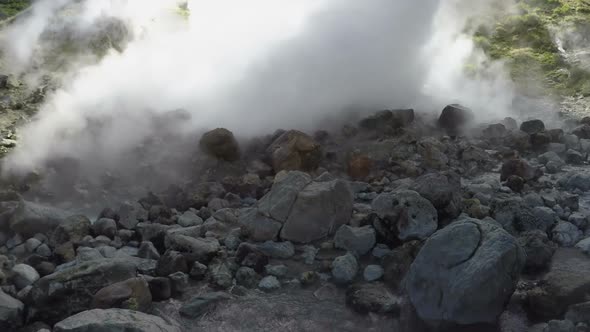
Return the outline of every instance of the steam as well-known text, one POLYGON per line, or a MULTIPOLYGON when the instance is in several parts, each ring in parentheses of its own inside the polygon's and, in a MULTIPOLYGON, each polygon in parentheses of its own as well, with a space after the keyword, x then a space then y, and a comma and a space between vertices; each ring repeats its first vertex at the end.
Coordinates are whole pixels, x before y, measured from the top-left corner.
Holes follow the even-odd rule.
POLYGON ((280 127, 311 129, 321 117, 354 107, 370 110, 419 106, 427 110, 439 110, 453 96, 482 114, 509 113, 512 90, 509 80, 502 74, 502 64, 489 64, 462 32, 467 18, 477 6, 465 6, 471 1, 353 0, 251 0, 247 2, 227 0, 193 0, 188 2, 191 15, 187 18, 175 11, 176 1, 156 0, 69 1, 39 0, 30 14, 4 34, 3 48, 16 74, 26 74, 35 58, 44 51, 38 49, 40 35, 53 24, 51 19, 65 6, 78 5, 70 24, 89 29, 100 17, 114 17, 126 23, 133 37, 122 52, 112 50, 96 64, 73 66, 61 88, 48 98, 34 121, 22 129, 20 146, 8 157, 4 168, 24 170, 41 165, 49 158, 67 156, 107 163, 112 162, 152 134, 154 129, 153 117, 184 108, 192 118, 176 125, 178 133, 223 126, 242 136, 268 133, 280 127), (466 78, 464 64, 467 58, 487 66, 489 77, 466 78))

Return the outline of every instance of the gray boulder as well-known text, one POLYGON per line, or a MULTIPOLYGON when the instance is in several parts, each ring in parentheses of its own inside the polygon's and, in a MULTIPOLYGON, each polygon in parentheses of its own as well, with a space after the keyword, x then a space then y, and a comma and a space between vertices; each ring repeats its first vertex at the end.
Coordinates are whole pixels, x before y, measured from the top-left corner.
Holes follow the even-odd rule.
POLYGON ((94 309, 79 313, 64 320, 58 323, 54 327, 54 332, 109 332, 118 331, 141 332, 180 332, 181 330, 177 327, 169 324, 159 317, 135 311, 123 309, 94 309))
POLYGON ((432 203, 414 191, 401 190, 396 192, 386 193, 381 194, 372 202, 372 207, 375 213, 379 216, 380 220, 375 223, 375 225, 382 235, 390 239, 397 236, 400 240, 425 239, 435 232, 438 226, 438 219, 437 212, 432 203))
POLYGON ((21 201, 10 222, 10 226, 13 231, 27 237, 31 237, 37 233, 50 234, 61 222, 67 218, 70 214, 65 211, 51 207, 27 201, 21 201))
POLYGON ((376 233, 373 227, 369 226, 357 227, 353 227, 346 225, 342 225, 336 233, 334 240, 336 248, 338 248, 353 252, 360 256, 364 255, 370 251, 375 246, 376 240, 376 233))
POLYGON ((290 242, 279 242, 267 241, 263 243, 256 246, 261 253, 272 258, 279 258, 286 259, 290 258, 295 255, 295 249, 294 245, 290 242))
POLYGON ((347 223, 351 220, 353 201, 353 196, 346 181, 339 180, 327 182, 315 182, 311 183, 298 193, 296 201, 292 205, 289 215, 284 224, 280 234, 282 239, 300 243, 306 243, 323 238, 335 232, 338 227, 347 223))
POLYGON ((189 211, 184 212, 178 219, 178 224, 184 227, 198 226, 199 225, 203 224, 203 219, 201 218, 193 212, 189 210, 189 211))
POLYGON ((108 237, 112 239, 117 235, 117 225, 115 220, 107 218, 100 218, 92 224, 92 230, 95 236, 103 235, 108 237))
POLYGON ((22 325, 23 320, 23 316, 24 304, 20 301, 14 298, 0 290, 0 328, 6 331, 11 331, 12 329, 22 325))
POLYGON ((31 300, 36 309, 32 316, 40 320, 48 322, 54 322, 76 313, 90 308, 92 297, 97 291, 109 285, 135 277, 137 267, 135 263, 127 260, 104 259, 85 262, 70 266, 57 271, 40 279, 34 284, 30 294, 31 300))
POLYGON ((416 179, 409 189, 417 192, 423 197, 431 202, 438 212, 439 220, 446 219, 455 219, 461 212, 462 199, 461 194, 461 181, 459 176, 455 173, 449 172, 447 173, 429 173, 421 176, 416 179))
POLYGON ((332 263, 332 275, 334 279, 334 282, 341 284, 346 284, 352 282, 356 276, 359 268, 357 260, 353 254, 347 253, 346 255, 340 256, 335 259, 332 263))
POLYGON ((513 237, 497 225, 474 219, 464 219, 453 223, 436 233, 426 241, 410 268, 406 282, 406 289, 418 315, 424 320, 431 323, 445 323, 465 325, 479 323, 493 323, 503 311, 505 305, 515 289, 521 271, 525 263, 525 253, 513 237))
POLYGON ((324 182, 313 182, 308 174, 297 171, 292 172, 282 172, 276 175, 274 183, 270 191, 259 202, 255 208, 242 211, 239 218, 239 222, 246 236, 255 241, 275 240, 280 230, 280 237, 285 240, 301 243, 307 243, 324 237, 331 234, 340 226, 349 222, 352 215, 353 195, 346 181, 336 180, 324 182))
POLYGON ((18 289, 22 289, 30 285, 37 281, 40 277, 38 272, 32 267, 28 265, 24 264, 16 264, 12 270, 13 276, 12 278, 13 282, 18 289))
POLYGON ((140 203, 136 202, 124 202, 120 207, 117 213, 119 215, 118 226, 124 229, 133 230, 138 223, 144 221, 148 221, 148 211, 144 209, 140 203))

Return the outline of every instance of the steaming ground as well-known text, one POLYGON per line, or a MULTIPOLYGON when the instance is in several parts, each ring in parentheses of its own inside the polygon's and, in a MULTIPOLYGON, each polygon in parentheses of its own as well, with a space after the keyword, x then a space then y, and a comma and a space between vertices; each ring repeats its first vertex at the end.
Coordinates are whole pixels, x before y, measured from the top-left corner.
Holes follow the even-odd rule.
POLYGON ((225 127, 244 137, 269 133, 278 128, 314 129, 319 121, 345 110, 370 111, 387 108, 416 107, 424 111, 436 111, 449 102, 459 100, 477 110, 480 117, 501 116, 510 113, 513 92, 500 64, 493 64, 488 71, 489 77, 470 78, 465 75, 464 62, 471 58, 483 63, 486 59, 475 50, 471 41, 460 33, 472 8, 463 2, 373 0, 361 3, 357 1, 253 1, 245 5, 230 1, 189 1, 189 18, 174 12, 174 1, 63 2, 38 1, 29 16, 16 23, 4 36, 3 47, 10 69, 29 78, 43 73, 43 67, 35 67, 50 52, 56 52, 47 40, 40 43, 46 30, 70 29, 82 32, 71 36, 72 42, 96 32, 105 17, 118 19, 126 24, 128 43, 119 51, 111 49, 102 59, 89 63, 89 57, 78 57, 60 71, 61 87, 48 97, 37 117, 20 131, 21 143, 5 162, 4 169, 23 171, 43 166, 49 159, 67 157, 92 161, 93 169, 114 167, 123 157, 153 134, 152 116, 179 109, 187 110, 191 118, 174 128, 175 134, 185 134, 208 128, 225 127))

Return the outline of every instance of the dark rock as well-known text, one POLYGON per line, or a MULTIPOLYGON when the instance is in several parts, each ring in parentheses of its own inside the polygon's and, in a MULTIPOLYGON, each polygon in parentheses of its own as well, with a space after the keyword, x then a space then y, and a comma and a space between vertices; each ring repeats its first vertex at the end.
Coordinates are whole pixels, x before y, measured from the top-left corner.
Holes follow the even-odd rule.
POLYGON ((370 157, 364 154, 354 154, 349 157, 348 162, 348 174, 352 179, 361 180, 365 179, 369 175, 374 164, 370 157))
POLYGON ((519 159, 512 159, 505 162, 502 166, 501 170, 501 174, 500 181, 506 181, 510 176, 514 175, 522 178, 526 181, 530 181, 538 179, 539 177, 543 175, 542 171, 540 169, 530 166, 525 160, 519 159))
POLYGON ((525 132, 530 135, 539 133, 544 131, 545 130, 545 126, 543 122, 543 121, 536 119, 533 120, 525 121, 521 124, 520 129, 521 131, 525 132))
POLYGON ((295 255, 295 249, 294 245, 290 242, 279 242, 267 241, 258 245, 257 248, 261 253, 269 257, 274 258, 286 259, 290 258, 295 255))
POLYGON ((381 264, 384 268, 384 280, 386 284, 394 290, 398 290, 401 286, 402 282, 410 268, 411 265, 418 253, 421 247, 421 243, 418 241, 410 241, 384 255, 381 259, 381 264))
POLYGON ((141 258, 157 260, 161 257, 159 253, 155 247, 152 242, 147 241, 143 241, 140 245, 138 251, 137 256, 141 258))
POLYGON ((369 284, 355 285, 348 287, 346 294, 346 304, 358 313, 365 314, 372 312, 382 314, 398 314, 400 310, 401 300, 393 294, 382 283, 373 283, 369 284))
POLYGON ((573 224, 569 222, 559 222, 553 229, 551 233, 552 235, 552 240, 558 244, 563 247, 571 247, 575 245, 578 241, 582 239, 583 233, 579 228, 573 224))
POLYGON ((261 273, 264 271, 264 267, 268 264, 269 260, 267 256, 259 249, 254 245, 247 243, 241 243, 236 251, 236 263, 240 264, 240 265, 253 268, 256 272, 261 273))
POLYGON ((207 266, 199 262, 195 262, 193 265, 189 274, 192 279, 197 280, 203 280, 207 274, 208 268, 207 266))
POLYGON ((548 268, 554 253, 557 248, 556 244, 549 240, 546 233, 542 231, 537 230, 524 233, 518 238, 518 243, 525 251, 526 255, 525 272, 537 272, 542 271, 548 268))
POLYGON ((112 239, 117 235, 117 228, 116 221, 113 219, 104 218, 100 218, 92 224, 92 231, 95 236, 103 235, 108 237, 112 239))
POLYGON ((522 177, 515 175, 510 175, 506 180, 506 186, 512 190, 513 192, 520 193, 524 189, 525 181, 522 177))
POLYGON ((451 136, 455 136, 461 133, 462 129, 472 120, 474 116, 472 111, 467 108, 457 104, 453 104, 445 107, 442 112, 438 120, 438 124, 440 128, 445 129, 447 133, 451 136))
POLYGON ((315 141, 308 135, 296 130, 292 130, 286 132, 277 138, 267 149, 267 154, 271 157, 273 169, 277 172, 284 170, 292 170, 311 171, 317 169, 322 158, 322 154, 321 145, 315 141))
POLYGON ((579 165, 583 164, 586 159, 586 156, 576 150, 570 149, 566 151, 566 162, 570 164, 579 165))
POLYGON ((93 296, 92 307, 100 309, 119 308, 145 312, 150 306, 152 301, 152 297, 148 283, 144 278, 133 278, 124 281, 112 284, 101 289, 93 296))
POLYGON ((156 268, 156 275, 164 277, 177 272, 183 272, 187 273, 189 271, 188 268, 187 262, 184 256, 179 252, 171 250, 167 250, 158 260, 156 268))
POLYGON ((500 123, 496 124, 489 125, 485 130, 484 128, 483 133, 482 131, 484 137, 490 139, 501 139, 506 135, 508 131, 504 125, 500 123))
POLYGON ((590 139, 590 125, 586 124, 584 124, 576 128, 572 131, 572 133, 581 139, 590 139))
POLYGON ((538 151, 546 149, 546 148, 551 142, 551 137, 548 133, 542 132, 540 133, 531 134, 530 137, 531 147, 536 150, 538 151))
POLYGON ((590 302, 584 302, 582 303, 574 304, 569 307, 565 315, 566 319, 571 321, 574 323, 586 323, 586 324, 590 323, 590 302))
POLYGON ((444 220, 450 220, 458 217, 462 209, 461 184, 461 178, 455 173, 450 172, 446 173, 431 173, 423 175, 417 178, 411 186, 410 184, 410 190, 416 191, 423 197, 429 200, 438 211, 438 215, 439 223, 444 220))
POLYGON ((94 309, 79 313, 64 320, 58 323, 54 327, 54 332, 101 332, 112 331, 147 332, 180 332, 180 329, 165 322, 162 318, 136 311, 121 309, 94 309))
POLYGON ((117 213, 119 215, 118 226, 124 229, 133 230, 138 223, 143 221, 147 221, 148 217, 148 212, 137 202, 124 202, 120 207, 117 213))
POLYGON ((247 288, 255 288, 258 284, 260 280, 260 276, 252 268, 246 267, 240 267, 237 271, 235 277, 237 285, 241 285, 247 288))
POLYGON ((7 294, 0 289, 0 328, 5 331, 9 331, 13 330, 22 325, 23 321, 24 304, 20 301, 7 294))
POLYGON ((37 271, 32 267, 28 265, 24 264, 16 264, 12 269, 12 280, 14 284, 19 290, 31 285, 37 281, 40 277, 37 271))
POLYGON ((202 150, 209 155, 225 161, 234 161, 240 159, 240 152, 238 144, 232 132, 223 128, 218 128, 204 134, 200 140, 199 145, 202 150))
POLYGON ((380 194, 372 203, 372 210, 379 216, 380 220, 375 221, 375 226, 378 231, 390 241, 396 237, 403 241, 415 239, 425 239, 435 232, 438 226, 438 218, 437 211, 428 199, 424 198, 414 191, 403 190, 403 191, 384 193, 380 194))
POLYGON ((155 278, 151 278, 148 283, 149 283, 149 287, 153 302, 154 301, 164 301, 168 299, 172 296, 172 293, 170 279, 166 277, 157 277, 155 278))
POLYGON ((503 310, 505 305, 515 289, 521 270, 525 263, 525 253, 512 236, 496 225, 475 219, 462 219, 437 232, 427 240, 412 264, 406 280, 406 288, 411 301, 422 319, 429 322, 459 324, 494 323, 503 310))
POLYGON ((347 284, 353 281, 356 276, 359 268, 357 260, 353 254, 347 253, 346 255, 337 257, 332 263, 332 274, 334 282, 338 284, 347 284))
POLYGON ((356 227, 351 227, 347 225, 342 225, 336 233, 335 236, 334 241, 336 248, 338 248, 353 252, 360 256, 364 255, 370 251, 375 246, 376 240, 376 233, 374 228, 370 226, 356 227))
POLYGON ((232 284, 233 278, 231 270, 226 262, 218 259, 214 259, 208 266, 210 282, 212 283, 214 287, 222 289, 228 289, 232 284))
POLYGON ((111 208, 104 208, 99 214, 98 219, 106 218, 107 219, 114 219, 112 220, 118 221, 119 219, 119 217, 116 211, 111 208))
POLYGON ((68 242, 75 244, 80 243, 84 237, 90 234, 91 223, 89 219, 81 215, 73 216, 67 218, 59 224, 57 228, 54 230, 50 239, 50 243, 55 246, 68 242))
POLYGON ((189 277, 186 273, 182 272, 179 271, 172 274, 167 277, 170 279, 171 288, 173 296, 174 295, 179 295, 183 294, 188 287, 189 283, 189 277))

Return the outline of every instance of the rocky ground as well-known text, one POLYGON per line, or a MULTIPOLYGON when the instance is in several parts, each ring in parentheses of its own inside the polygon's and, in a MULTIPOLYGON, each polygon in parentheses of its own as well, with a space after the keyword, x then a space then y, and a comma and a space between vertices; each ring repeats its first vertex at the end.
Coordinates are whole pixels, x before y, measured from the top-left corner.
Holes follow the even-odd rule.
POLYGON ((314 132, 282 131, 242 143, 227 129, 216 129, 202 135, 198 141, 199 167, 190 181, 175 184, 137 199, 110 203, 96 215, 81 215, 47 200, 34 185, 5 185, 0 193, 0 326, 3 331, 356 331, 590 331, 590 199, 590 169, 587 165, 590 148, 590 119, 585 118, 554 129, 537 119, 519 122, 510 118, 487 124, 477 124, 470 109, 450 104, 436 119, 410 110, 381 111, 335 130, 314 132))

